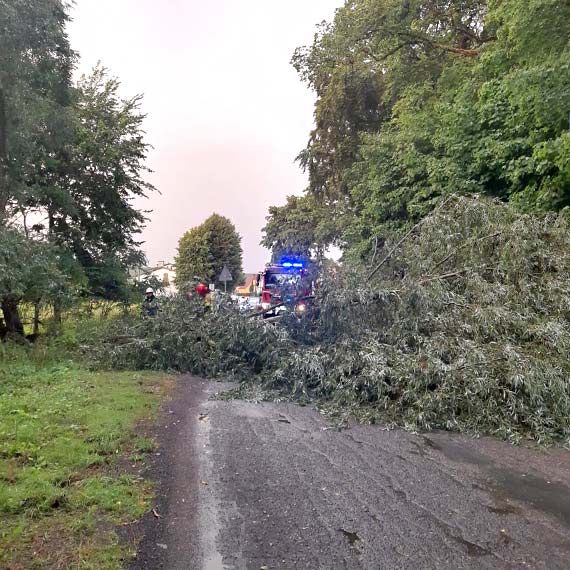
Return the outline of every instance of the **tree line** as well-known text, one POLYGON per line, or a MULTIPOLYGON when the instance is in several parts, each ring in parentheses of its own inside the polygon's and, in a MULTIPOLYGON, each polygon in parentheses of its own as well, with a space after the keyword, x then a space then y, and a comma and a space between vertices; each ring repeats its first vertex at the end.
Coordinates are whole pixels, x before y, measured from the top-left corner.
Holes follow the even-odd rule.
POLYGON ((561 211, 570 205, 570 3, 556 0, 348 0, 337 11, 333 22, 320 25, 313 44, 296 50, 292 62, 302 78, 316 92, 315 124, 306 147, 297 159, 309 176, 309 185, 302 196, 290 196, 284 206, 270 208, 263 244, 273 249, 292 249, 316 255, 331 244, 341 245, 348 260, 369 261, 389 231, 416 223, 447 193, 480 193, 513 203, 523 211, 561 211))
POLYGON ((128 298, 131 290, 127 277, 127 269, 145 261, 136 238, 145 221, 144 213, 134 206, 133 199, 144 196, 155 189, 143 178, 148 171, 145 161, 149 149, 142 132, 141 96, 124 99, 120 93, 120 82, 100 66, 77 83, 71 78, 79 57, 70 45, 66 31, 71 3, 63 0, 4 0, 0 5, 0 180, 0 299, 4 320, 4 332, 23 334, 19 308, 21 301, 53 305, 56 323, 62 309, 71 297, 87 295, 116 300, 128 298))

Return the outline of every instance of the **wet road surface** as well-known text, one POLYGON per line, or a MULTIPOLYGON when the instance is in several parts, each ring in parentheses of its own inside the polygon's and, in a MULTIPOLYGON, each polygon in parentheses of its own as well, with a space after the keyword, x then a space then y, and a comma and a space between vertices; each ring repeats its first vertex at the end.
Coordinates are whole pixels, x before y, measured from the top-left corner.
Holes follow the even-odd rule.
POLYGON ((209 399, 221 388, 219 384, 183 377, 157 426, 161 447, 151 470, 160 485, 155 514, 150 513, 141 524, 144 535, 133 570, 151 569, 184 570, 422 570, 501 569, 570 570, 570 451, 560 449, 544 451, 519 448, 488 438, 477 439, 446 433, 419 435, 372 426, 359 426, 337 432, 314 409, 289 404, 230 402, 209 399))

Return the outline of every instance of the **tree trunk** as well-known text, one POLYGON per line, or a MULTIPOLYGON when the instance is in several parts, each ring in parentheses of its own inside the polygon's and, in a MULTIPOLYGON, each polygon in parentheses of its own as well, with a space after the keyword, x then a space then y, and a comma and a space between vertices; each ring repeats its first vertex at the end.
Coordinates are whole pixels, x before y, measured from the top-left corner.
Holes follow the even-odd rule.
POLYGON ((1 305, 4 318, 4 322, 7 334, 11 334, 19 336, 24 336, 24 328, 21 319, 19 309, 19 299, 11 296, 7 296, 2 299, 1 305))
POLYGON ((52 332, 55 334, 59 334, 62 329, 62 306, 60 302, 56 300, 53 306, 53 327, 52 332))
POLYGON ((6 336, 8 331, 4 323, 3 317, 0 317, 0 340, 3 340, 6 336))

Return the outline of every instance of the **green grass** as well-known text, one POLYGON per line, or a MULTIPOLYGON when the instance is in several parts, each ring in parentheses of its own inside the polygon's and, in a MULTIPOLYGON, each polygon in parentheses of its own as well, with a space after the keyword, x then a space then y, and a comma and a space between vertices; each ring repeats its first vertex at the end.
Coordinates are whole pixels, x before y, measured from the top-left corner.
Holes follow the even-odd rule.
POLYGON ((66 351, 43 346, 28 348, 0 345, 0 567, 35 569, 119 569, 134 547, 118 539, 115 528, 135 521, 147 511, 152 492, 151 486, 138 475, 139 464, 154 447, 153 441, 133 429, 138 423, 153 416, 170 383, 170 379, 162 374, 123 372, 93 372, 62 356, 66 351))

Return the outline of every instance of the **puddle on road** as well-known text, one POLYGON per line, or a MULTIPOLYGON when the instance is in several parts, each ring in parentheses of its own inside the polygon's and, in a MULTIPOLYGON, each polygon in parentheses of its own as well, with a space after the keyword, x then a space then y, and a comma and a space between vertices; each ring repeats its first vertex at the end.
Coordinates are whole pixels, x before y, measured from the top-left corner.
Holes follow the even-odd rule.
POLYGON ((450 460, 456 462, 463 462, 480 466, 488 466, 493 464, 490 460, 474 450, 455 442, 445 442, 435 441, 429 437, 423 436, 423 440, 426 446, 442 453, 450 460))
POLYGON ((495 509, 501 514, 515 514, 517 508, 507 504, 509 499, 521 502, 556 518, 570 528, 570 488, 563 484, 549 481, 543 478, 498 466, 491 460, 474 450, 455 442, 436 440, 423 436, 426 446, 440 452, 451 461, 468 463, 479 467, 489 477, 485 490, 493 495, 499 505, 495 509))
POLYGON ((558 519, 570 528, 570 488, 560 483, 548 481, 530 474, 522 474, 512 470, 492 466, 488 471, 493 479, 491 483, 493 494, 501 498, 507 497, 527 504, 558 519))

